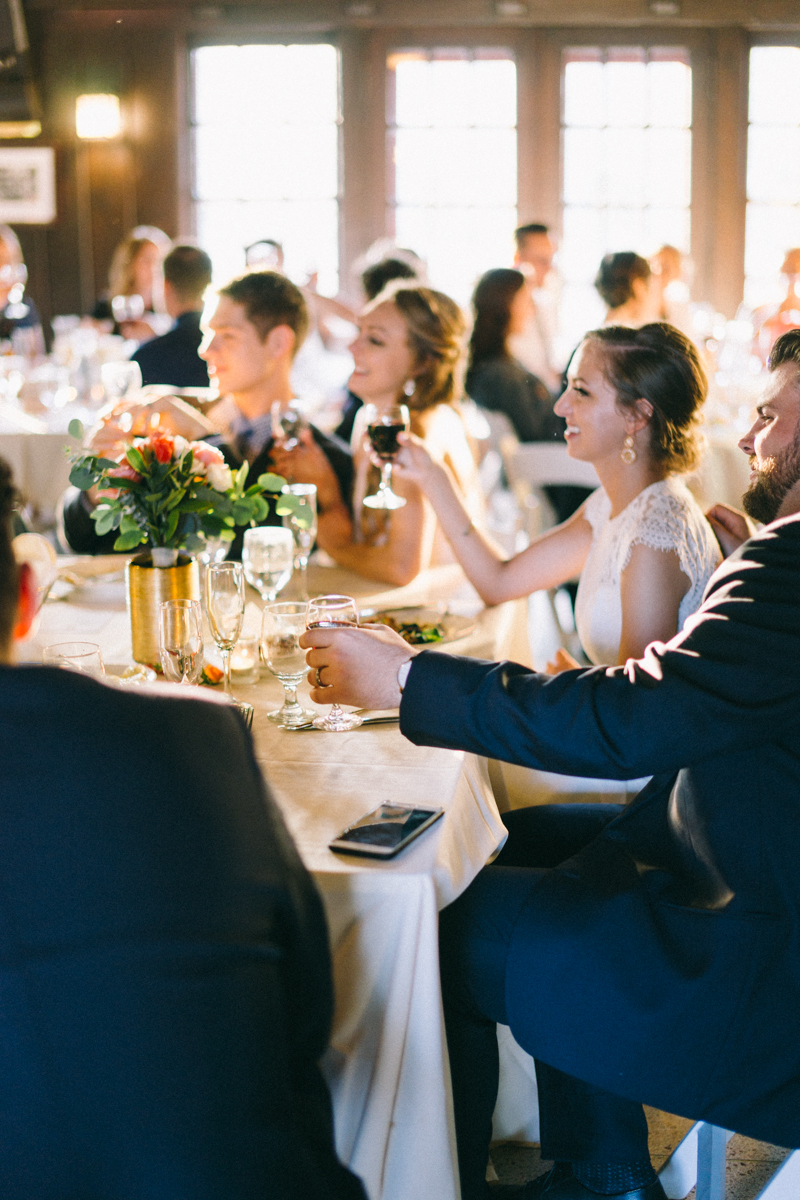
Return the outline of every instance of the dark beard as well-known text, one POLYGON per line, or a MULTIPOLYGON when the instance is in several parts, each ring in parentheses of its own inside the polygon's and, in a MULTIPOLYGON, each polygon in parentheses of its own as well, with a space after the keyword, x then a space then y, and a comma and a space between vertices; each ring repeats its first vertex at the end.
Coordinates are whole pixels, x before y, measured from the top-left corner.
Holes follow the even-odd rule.
MULTIPOLYGON (((790 447, 781 454, 766 460, 765 465, 742 498, 743 508, 750 517, 764 524, 768 524, 775 520, 785 496, 800 479, 800 430, 790 447)), ((751 465, 755 465, 755 459, 751 456, 751 465)))

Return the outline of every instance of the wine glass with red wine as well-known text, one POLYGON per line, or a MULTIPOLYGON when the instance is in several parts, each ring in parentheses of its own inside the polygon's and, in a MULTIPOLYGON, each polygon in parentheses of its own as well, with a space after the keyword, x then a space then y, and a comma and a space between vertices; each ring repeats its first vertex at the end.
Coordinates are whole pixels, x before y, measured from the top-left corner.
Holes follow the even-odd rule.
MULTIPOLYGON (((342 595, 332 594, 314 598, 308 602, 306 613, 306 628, 335 628, 339 626, 357 626, 359 621, 358 609, 353 598, 342 595)), ((345 732, 359 727, 363 721, 357 714, 345 712, 336 702, 327 716, 319 716, 312 723, 317 728, 332 732, 345 732)), ((318 686, 325 686, 320 680, 318 671, 317 680, 318 686)))
POLYGON ((391 488, 392 463, 400 449, 398 434, 408 431, 410 425, 408 408, 402 404, 396 404, 384 409, 379 409, 373 405, 368 405, 365 413, 367 432, 373 455, 380 463, 381 471, 381 479, 377 492, 364 498, 364 505, 373 509, 392 510, 405 506, 406 499, 395 494, 391 488))

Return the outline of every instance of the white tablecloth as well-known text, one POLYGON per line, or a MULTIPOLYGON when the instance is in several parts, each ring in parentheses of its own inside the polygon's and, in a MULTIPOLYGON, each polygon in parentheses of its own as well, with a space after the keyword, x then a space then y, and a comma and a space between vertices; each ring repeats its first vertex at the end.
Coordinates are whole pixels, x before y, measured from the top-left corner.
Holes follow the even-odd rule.
MULTIPOLYGON (((336 1001, 332 1038, 324 1067, 332 1091, 338 1152, 364 1181, 371 1200, 459 1200, 447 1058, 439 990, 437 912, 462 892, 502 843, 505 833, 492 792, 486 761, 469 754, 410 745, 393 725, 361 729, 345 735, 284 731, 266 720, 266 712, 280 703, 282 692, 277 680, 267 677, 255 685, 233 689, 256 706, 253 729, 257 756, 307 867, 312 871, 323 898, 330 931, 336 1001), (385 800, 445 807, 446 816, 394 861, 380 862, 337 857, 326 846, 338 832, 385 800)), ((36 660, 43 645, 75 637, 98 642, 109 665, 130 662, 130 637, 122 582, 87 585, 65 601, 45 604, 38 631, 25 656, 36 660)), ((463 605, 476 598, 457 566, 428 571, 408 588, 388 593, 346 571, 312 568, 311 593, 340 591, 358 596, 362 606, 427 603, 459 597, 463 605)), ((527 660, 525 606, 524 600, 481 612, 474 632, 451 648, 475 656, 527 660)), ((535 1117, 535 1096, 523 1095, 528 1115, 535 1117)), ((258 605, 251 605, 248 622, 257 617, 258 605)), ((516 1061, 522 1053, 517 1046, 510 1055, 516 1061)))

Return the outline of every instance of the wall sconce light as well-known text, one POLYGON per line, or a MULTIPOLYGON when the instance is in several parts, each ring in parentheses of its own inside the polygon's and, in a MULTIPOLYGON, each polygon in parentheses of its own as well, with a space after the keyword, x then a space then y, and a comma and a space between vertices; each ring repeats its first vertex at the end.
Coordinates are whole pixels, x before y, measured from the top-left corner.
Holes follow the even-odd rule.
POLYGON ((120 136, 122 127, 119 97, 113 94, 84 94, 77 97, 76 106, 76 132, 79 139, 110 139, 120 136))

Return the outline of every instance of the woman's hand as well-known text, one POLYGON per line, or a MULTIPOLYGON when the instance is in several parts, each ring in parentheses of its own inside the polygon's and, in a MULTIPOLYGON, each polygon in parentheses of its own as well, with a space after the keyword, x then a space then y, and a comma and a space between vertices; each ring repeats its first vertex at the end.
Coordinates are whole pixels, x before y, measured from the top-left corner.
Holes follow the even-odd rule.
POLYGON ((445 468, 432 457, 422 440, 410 433, 401 433, 398 437, 401 447, 393 463, 393 473, 398 478, 415 484, 426 494, 440 482, 442 478, 447 478, 445 468))
POLYGON ((724 556, 728 556, 732 553, 752 535, 752 530, 749 525, 746 516, 741 512, 725 504, 720 503, 715 505, 706 513, 706 517, 711 525, 724 556))
POLYGON ((342 501, 338 481, 329 460, 320 446, 316 443, 310 430, 306 428, 300 431, 298 445, 289 451, 279 443, 274 444, 271 454, 272 466, 275 472, 294 482, 312 484, 317 487, 317 502, 321 511, 342 501))
POLYGON ((549 675, 554 676, 564 671, 580 668, 582 665, 563 648, 559 648, 555 653, 553 661, 547 663, 545 673, 549 675))

